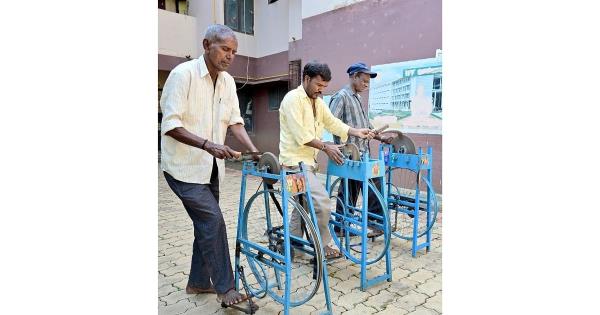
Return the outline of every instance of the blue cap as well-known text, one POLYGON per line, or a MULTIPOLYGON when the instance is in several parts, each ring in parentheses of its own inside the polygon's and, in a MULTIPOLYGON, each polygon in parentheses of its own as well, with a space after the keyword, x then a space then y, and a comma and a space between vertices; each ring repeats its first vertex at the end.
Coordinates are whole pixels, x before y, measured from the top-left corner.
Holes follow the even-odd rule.
POLYGON ((347 74, 351 75, 358 72, 369 74, 371 78, 375 78, 377 75, 377 73, 370 71, 368 67, 365 64, 365 63, 359 62, 352 64, 347 70, 347 74))

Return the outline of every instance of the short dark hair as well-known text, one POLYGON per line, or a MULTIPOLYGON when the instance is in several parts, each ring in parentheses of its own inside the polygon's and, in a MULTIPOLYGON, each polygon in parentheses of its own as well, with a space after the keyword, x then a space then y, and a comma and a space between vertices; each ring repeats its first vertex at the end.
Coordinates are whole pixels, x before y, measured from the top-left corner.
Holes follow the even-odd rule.
POLYGON ((302 77, 307 76, 312 79, 318 75, 320 75, 323 80, 326 81, 330 81, 331 79, 331 72, 327 64, 323 63, 320 63, 316 61, 311 61, 306 64, 303 69, 303 73, 302 77))

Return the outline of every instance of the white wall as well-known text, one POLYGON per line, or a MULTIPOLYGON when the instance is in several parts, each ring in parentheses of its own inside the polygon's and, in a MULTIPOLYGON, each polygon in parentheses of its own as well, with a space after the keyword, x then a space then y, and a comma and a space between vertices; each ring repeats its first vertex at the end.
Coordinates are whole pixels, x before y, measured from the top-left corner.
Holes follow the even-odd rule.
POLYGON ((254 8, 255 12, 254 21, 254 30, 256 41, 256 48, 255 53, 258 58, 288 50, 288 43, 290 39, 288 30, 289 26, 288 20, 289 10, 289 0, 280 0, 269 5, 267 0, 254 0, 254 8))
POLYGON ((302 19, 303 19, 329 11, 350 5, 365 0, 326 0, 328 1, 320 0, 302 0, 302 19))
POLYGON ((194 17, 158 9, 158 53, 171 56, 184 57, 188 55, 194 58, 198 57, 198 51, 196 43, 197 42, 196 21, 194 17))
MULTIPOLYGON (((194 43, 200 55, 203 53, 202 40, 207 27, 211 24, 224 24, 224 0, 189 0, 189 7, 188 14, 197 18, 195 27, 197 36, 194 43)), ((256 41, 253 36, 251 36, 241 33, 235 32, 238 40, 238 54, 254 57, 256 56, 256 41)))
POLYGON ((302 39, 302 0, 289 0, 288 28, 289 36, 287 41, 292 42, 294 37, 297 41, 298 40, 302 39))
MULTIPOLYGON (((254 36, 236 32, 238 40, 238 54, 251 57, 258 58, 288 50, 288 42, 292 40, 293 35, 297 40, 301 38, 302 27, 301 20, 301 14, 302 0, 280 0, 272 4, 268 4, 267 0, 254 0, 254 36), (295 20, 293 23, 288 20, 292 14, 295 20)), ((224 0, 189 0, 189 15, 196 17, 196 34, 198 35, 195 44, 200 55, 203 51, 201 41, 207 26, 214 23, 224 24, 224 0)))

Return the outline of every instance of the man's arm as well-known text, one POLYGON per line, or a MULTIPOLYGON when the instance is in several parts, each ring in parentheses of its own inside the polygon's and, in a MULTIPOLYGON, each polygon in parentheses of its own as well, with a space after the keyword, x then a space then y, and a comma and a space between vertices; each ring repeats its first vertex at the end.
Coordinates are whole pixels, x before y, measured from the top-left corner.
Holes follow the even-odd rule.
POLYGON ((202 149, 206 151, 210 154, 217 158, 221 159, 228 158, 237 158, 242 154, 236 151, 225 145, 220 145, 207 140, 196 135, 190 132, 182 127, 177 127, 164 134, 173 138, 178 141, 191 146, 202 149))
POLYGON ((346 141, 348 136, 355 136, 361 138, 365 138, 372 139, 375 135, 370 129, 366 128, 357 129, 347 125, 338 118, 333 115, 327 106, 323 106, 322 109, 324 127, 328 130, 333 134, 340 136, 342 141, 346 141))
POLYGON ((314 139, 309 142, 303 145, 309 146, 322 151, 331 159, 337 164, 340 165, 343 163, 343 155, 339 149, 339 145, 325 143, 318 139, 314 139))
POLYGON ((239 124, 230 125, 229 127, 234 137, 246 147, 248 151, 255 152, 259 151, 258 150, 253 143, 249 137, 243 125, 238 123, 239 124))

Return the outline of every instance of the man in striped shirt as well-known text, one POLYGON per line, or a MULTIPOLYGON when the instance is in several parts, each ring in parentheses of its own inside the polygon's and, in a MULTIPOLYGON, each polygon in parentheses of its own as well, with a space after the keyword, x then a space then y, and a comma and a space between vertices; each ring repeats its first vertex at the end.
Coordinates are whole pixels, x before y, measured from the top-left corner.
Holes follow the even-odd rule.
MULTIPOLYGON (((370 79, 376 77, 377 73, 370 71, 368 67, 363 63, 359 63, 352 64, 347 70, 349 77, 349 84, 345 86, 331 97, 329 106, 333 115, 348 125, 355 128, 368 128, 373 129, 372 125, 369 121, 368 116, 362 104, 360 93, 365 91, 369 88, 370 79)), ((349 201, 352 205, 356 205, 357 198, 362 186, 361 182, 353 180, 349 180, 349 201)), ((366 139, 350 136, 349 135, 347 143, 355 143, 361 152, 369 152, 369 139, 366 139)), ((380 214, 383 212, 381 206, 377 201, 376 196, 370 191, 368 197, 369 203, 368 208, 370 213, 380 214)), ((391 137, 387 135, 378 134, 373 138, 386 143, 390 143, 391 137)), ((338 197, 344 200, 343 192, 344 188, 343 184, 339 186, 338 197)), ((336 213, 343 214, 343 210, 341 205, 337 204, 336 209, 336 213)), ((376 188, 381 191, 381 184, 379 180, 374 180, 376 188)), ((334 136, 334 141, 337 145, 341 142, 339 137, 334 136)), ((335 232, 340 232, 340 228, 335 227, 335 232)), ((370 235, 378 235, 382 232, 378 232, 370 235)))
MULTIPOLYGON (((223 159, 237 157, 241 154, 224 144, 227 128, 249 151, 258 151, 245 131, 240 113, 234 78, 225 71, 234 60, 238 45, 234 32, 226 26, 214 24, 208 27, 203 43, 204 54, 197 59, 182 63, 173 69, 165 83, 160 103, 163 114, 162 126, 161 165, 166 180, 173 192, 179 197, 193 224, 194 238, 190 272, 186 290, 187 294, 216 293, 224 306, 232 306, 249 298, 245 295, 235 291, 233 271, 229 255, 225 223, 219 204, 219 185, 224 179, 225 167, 223 159)), ((256 304, 251 304, 254 311, 258 308, 256 304)))

